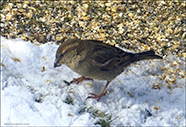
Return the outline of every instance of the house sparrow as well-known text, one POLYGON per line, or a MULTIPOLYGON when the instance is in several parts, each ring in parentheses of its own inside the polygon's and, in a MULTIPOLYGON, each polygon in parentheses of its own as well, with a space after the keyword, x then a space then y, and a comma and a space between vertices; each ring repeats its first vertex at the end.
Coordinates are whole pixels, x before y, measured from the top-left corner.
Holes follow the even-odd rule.
POLYGON ((88 40, 72 39, 66 41, 61 44, 57 50, 56 54, 56 58, 54 63, 54 67, 59 67, 63 64, 65 64, 74 71, 82 75, 82 77, 74 79, 69 83, 77 82, 78 83, 84 80, 89 79, 87 80, 92 79, 105 80, 107 81, 106 85, 99 95, 97 95, 93 93, 89 93, 92 95, 87 97, 97 99, 98 102, 105 93, 105 91, 110 82, 117 76, 123 72, 126 67, 132 63, 140 60, 149 59, 161 59, 163 58, 154 54, 156 53, 152 50, 140 53, 129 53, 122 50, 121 49, 111 45, 101 42, 103 41, 93 40, 88 40))

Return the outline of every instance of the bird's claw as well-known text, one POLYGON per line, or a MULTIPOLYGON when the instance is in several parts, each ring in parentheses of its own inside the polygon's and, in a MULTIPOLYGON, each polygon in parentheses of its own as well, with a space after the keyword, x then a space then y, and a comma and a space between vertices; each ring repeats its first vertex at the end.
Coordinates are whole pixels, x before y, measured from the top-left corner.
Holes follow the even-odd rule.
POLYGON ((83 77, 85 76, 82 76, 78 78, 74 78, 70 83, 70 84, 76 82, 78 84, 84 80, 92 80, 94 79, 83 77))
POLYGON ((94 98, 92 99, 97 99, 98 102, 101 98, 101 97, 105 95, 105 93, 101 94, 103 93, 101 93, 97 95, 93 93, 88 93, 91 95, 89 96, 85 99, 94 98))

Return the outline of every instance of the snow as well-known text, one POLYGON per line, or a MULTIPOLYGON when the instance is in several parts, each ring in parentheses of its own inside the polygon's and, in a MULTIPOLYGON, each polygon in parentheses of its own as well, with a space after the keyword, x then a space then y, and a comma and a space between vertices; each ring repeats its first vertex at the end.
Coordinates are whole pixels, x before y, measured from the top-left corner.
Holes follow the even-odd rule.
POLYGON ((185 87, 184 80, 179 79, 177 83, 182 83, 183 87, 179 87, 171 90, 166 87, 159 89, 152 89, 153 84, 155 84, 157 80, 160 81, 157 77, 161 73, 159 68, 162 67, 162 60, 140 61, 126 68, 124 72, 111 82, 107 89, 110 92, 101 98, 99 102, 93 99, 86 99, 90 92, 98 94, 103 88, 107 81, 100 81, 96 80, 92 81, 84 81, 77 85, 75 84, 67 85, 64 80, 69 82, 74 78, 80 76, 80 75, 74 72, 65 65, 55 69, 53 66, 56 51, 58 47, 57 45, 50 43, 40 45, 36 45, 32 43, 23 41, 22 39, 6 39, 1 36, 1 116, 1 126, 10 125, 37 125, 84 126, 101 126, 98 124, 99 120, 105 118, 94 116, 92 112, 95 110, 108 114, 108 116, 112 115, 113 120, 109 125, 142 126, 185 126, 185 87), (66 103, 66 97, 70 97, 74 100, 72 104, 66 103), (85 107, 93 110, 86 110, 80 114, 80 111, 85 107), (149 67, 149 64, 158 66, 158 68, 149 67), (149 74, 155 75, 151 78, 149 74), (131 93, 134 97, 130 96, 131 93), (156 110, 155 107, 160 109, 156 110), (87 83, 91 84, 93 85, 88 85, 87 83), (147 112, 149 111, 151 115, 147 112))

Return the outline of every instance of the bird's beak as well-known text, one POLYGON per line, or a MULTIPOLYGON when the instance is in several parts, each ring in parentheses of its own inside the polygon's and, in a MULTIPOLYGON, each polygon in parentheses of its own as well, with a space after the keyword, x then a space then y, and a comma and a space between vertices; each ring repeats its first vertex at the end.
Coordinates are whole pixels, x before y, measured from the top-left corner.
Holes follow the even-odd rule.
POLYGON ((61 66, 60 62, 61 61, 56 59, 54 63, 54 68, 59 67, 61 66))

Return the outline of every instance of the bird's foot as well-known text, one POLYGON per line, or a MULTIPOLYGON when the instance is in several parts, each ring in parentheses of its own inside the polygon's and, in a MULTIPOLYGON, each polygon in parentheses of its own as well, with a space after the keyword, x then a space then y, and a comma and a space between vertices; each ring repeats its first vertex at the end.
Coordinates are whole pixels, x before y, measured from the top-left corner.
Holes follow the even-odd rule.
POLYGON ((89 93, 92 95, 90 97, 89 95, 86 99, 90 98, 97 99, 98 102, 101 98, 103 96, 107 93, 105 92, 107 87, 108 86, 110 82, 108 80, 104 88, 101 92, 101 93, 97 95, 93 93, 89 93))
POLYGON ((91 95, 86 98, 86 99, 90 98, 97 99, 98 102, 101 98, 101 97, 105 95, 107 93, 101 93, 97 95, 93 93, 88 93, 91 95))
POLYGON ((70 83, 70 84, 76 82, 78 83, 76 84, 78 84, 84 80, 92 80, 94 79, 83 77, 85 76, 82 76, 78 78, 74 78, 70 83))

